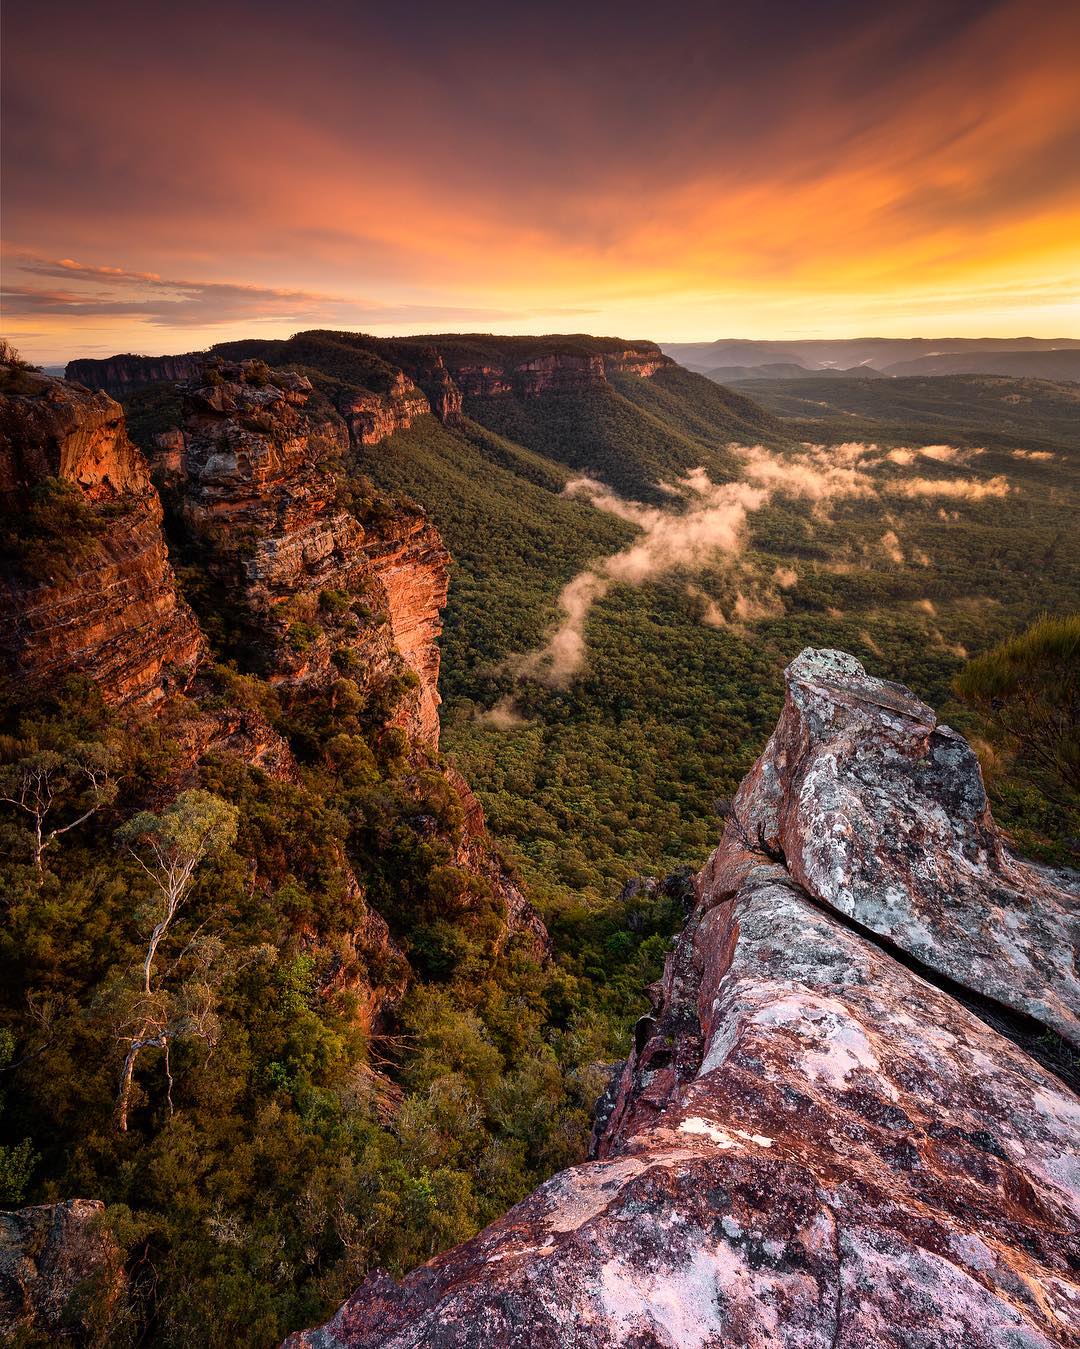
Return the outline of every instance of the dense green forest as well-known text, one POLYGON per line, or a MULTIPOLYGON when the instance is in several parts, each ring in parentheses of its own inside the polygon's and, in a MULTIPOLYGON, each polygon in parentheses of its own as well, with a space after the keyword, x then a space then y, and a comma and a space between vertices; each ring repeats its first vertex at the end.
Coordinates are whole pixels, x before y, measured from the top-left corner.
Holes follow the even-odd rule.
MULTIPOLYGON (((853 425, 838 404, 813 424, 750 418, 728 392, 679 368, 646 380, 620 379, 613 390, 540 400, 469 400, 461 429, 423 425, 363 453, 364 468, 375 480, 426 502, 457 559, 444 639, 445 747, 479 790, 495 832, 515 846, 529 881, 566 923, 593 922, 629 877, 701 862, 717 836, 716 804, 731 794, 761 748, 780 708, 782 667, 806 644, 849 649, 874 673, 907 683, 967 734, 982 735, 980 716, 956 698, 951 683, 967 661, 1045 612, 1064 613, 1077 606, 1078 552, 1075 530, 1077 422, 1062 410, 1078 397, 1068 386, 972 378, 828 383, 832 397, 850 385, 875 396, 876 421, 853 425), (588 666, 565 687, 515 677, 505 658, 536 646, 557 616, 559 591, 579 567, 636 536, 633 526, 551 491, 560 469, 591 473, 638 500, 663 501, 656 484, 700 464, 718 481, 741 471, 728 443, 748 440, 755 431, 797 470, 801 442, 845 443, 861 435, 884 451, 932 445, 930 456, 886 458, 871 471, 883 483, 993 484, 986 495, 883 495, 835 500, 823 512, 782 489, 748 519, 747 551, 690 575, 675 570, 640 587, 617 586, 594 606, 587 627, 588 666), (749 621, 732 620, 735 592, 748 583, 767 598, 749 621), (947 457, 935 408, 954 448, 984 452, 947 457), (706 623, 710 601, 729 616, 724 627, 706 623), (796 574, 795 585, 768 585, 778 569, 796 574), (484 716, 510 700, 513 716, 484 716)), ((1028 851, 1064 861, 1076 819, 1023 776, 996 762, 992 781, 998 813, 1028 851)))
MULTIPOLYGON (((519 939, 501 940, 498 908, 484 882, 455 863, 462 813, 436 763, 382 729, 403 684, 374 704, 345 679, 319 695, 288 700, 235 658, 221 601, 177 538, 182 583, 215 647, 198 706, 178 700, 166 718, 132 727, 77 678, 32 701, 9 695, 1 709, 5 797, 30 773, 49 770, 60 789, 54 823, 82 822, 35 851, 32 814, 10 801, 0 820, 4 853, 0 1049, 0 1183, 6 1204, 99 1196, 128 1256, 134 1297, 101 1331, 115 1344, 274 1344, 287 1330, 319 1321, 375 1265, 400 1273, 477 1230, 555 1170, 582 1157, 604 1065, 619 1057, 684 913, 686 875, 716 843, 726 802, 769 736, 781 704, 783 667, 807 644, 844 647, 875 673, 906 682, 978 743, 999 817, 1021 848, 1050 861, 1068 861, 1078 832, 1075 787, 1025 749, 1021 673, 1033 667, 1064 708, 1058 665, 1075 657, 1075 635, 1052 634, 987 668, 968 664, 1039 617, 1077 607, 1076 428, 1061 411, 1067 388, 971 379, 866 382, 868 403, 849 416, 841 380, 811 420, 772 384, 768 408, 676 367, 576 393, 466 400, 461 420, 444 426, 431 415, 352 456, 348 500, 361 513, 388 492, 423 504, 455 558, 442 645, 443 750, 479 793, 492 831, 524 879, 554 938, 550 962, 519 939), (213 706, 251 707, 290 742, 301 766, 298 782, 280 782, 226 754, 208 757, 193 782, 175 783, 172 764, 196 720, 213 706), (560 621, 562 588, 582 573, 605 579, 583 617, 584 660, 560 678, 531 659, 560 621), (165 893, 159 859, 190 847, 204 840, 178 917, 144 986, 139 974, 165 893), (391 988, 405 958, 416 977, 391 1023, 364 1035, 349 976, 391 988), (707 526, 742 502, 731 546, 664 561, 664 541, 707 526), (147 1007, 176 1034, 170 1053, 136 1056, 126 1099, 116 1077, 147 1007), (386 917, 395 944, 365 955, 354 939, 373 911, 386 917), (656 545, 642 577, 602 569, 645 539, 656 545), (618 492, 613 509, 596 487, 566 491, 583 474, 618 492), (362 881, 359 896, 346 884, 344 861, 362 881), (674 873, 667 886, 626 884, 674 873)), ((243 343, 243 351, 303 370, 328 399, 346 388, 391 389, 393 368, 378 352, 313 334, 289 344, 243 343)), ((179 413, 175 390, 155 387, 129 399, 131 435, 146 447, 179 413)), ((43 496, 31 519, 35 557, 70 549, 71 503, 43 496)))

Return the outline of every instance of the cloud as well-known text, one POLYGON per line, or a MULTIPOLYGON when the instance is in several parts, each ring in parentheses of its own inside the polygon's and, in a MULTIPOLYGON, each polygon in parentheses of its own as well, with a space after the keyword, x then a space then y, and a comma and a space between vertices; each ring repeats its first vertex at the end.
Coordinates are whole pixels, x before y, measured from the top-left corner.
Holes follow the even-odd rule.
POLYGON ((880 541, 882 547, 891 561, 898 565, 902 565, 905 561, 898 536, 894 530, 888 530, 882 537, 880 541))
POLYGON ((721 553, 733 554, 739 550, 747 512, 758 509, 767 498, 767 490, 742 482, 714 485, 701 469, 695 469, 676 484, 684 493, 684 508, 662 509, 623 499, 595 479, 580 476, 567 484, 563 494, 586 496, 595 508, 637 525, 642 531, 640 539, 621 551, 593 563, 564 586, 558 601, 563 618, 541 650, 511 659, 516 673, 533 675, 554 684, 564 683, 585 664, 585 624, 592 607, 615 583, 637 585, 674 570, 699 571, 721 553))
POLYGON ((734 615, 740 622, 745 622, 781 616, 784 612, 784 607, 778 596, 766 594, 758 596, 743 594, 741 591, 737 593, 734 605, 734 615))
POLYGON ((807 445, 801 451, 785 456, 775 454, 761 445, 731 447, 744 459, 743 471, 749 480, 768 489, 822 504, 840 497, 869 497, 877 494, 874 482, 865 469, 877 461, 870 457, 877 446, 848 442, 837 446, 807 445))
POLYGON ((68 282, 65 288, 35 284, 5 284, 3 294, 5 314, 19 318, 41 315, 62 316, 71 319, 125 317, 159 328, 203 328, 246 321, 295 324, 384 325, 389 323, 498 321, 517 316, 515 311, 422 304, 385 304, 307 290, 259 286, 242 283, 168 279, 156 274, 112 266, 83 264, 71 259, 33 259, 18 253, 11 257, 16 271, 28 276, 68 282))
POLYGON ((414 304, 418 285, 445 307, 466 296, 486 311, 586 304, 602 312, 596 331, 627 331, 669 338, 711 335, 717 312, 731 329, 839 333, 882 322, 894 332, 1020 330, 1066 330, 1076 295, 1074 255, 1080 209, 1071 163, 1080 117, 1075 91, 1077 6, 1051 0, 916 0, 904 5, 692 5, 666 26, 644 0, 588 6, 376 6, 309 0, 302 24, 281 0, 190 0, 182 6, 42 0, 8 7, 4 224, 10 237, 57 257, 121 257, 150 274, 201 278, 211 257, 220 274, 342 296, 387 296, 414 304))
MULTIPOLYGON (((621 551, 593 562, 563 586, 558 602, 561 618, 545 644, 537 650, 509 658, 508 667, 520 676, 531 676, 553 685, 563 685, 586 664, 585 626, 593 606, 617 584, 638 586, 672 571, 698 572, 724 559, 733 560, 744 550, 746 518, 779 494, 800 499, 823 511, 839 500, 864 499, 881 500, 884 494, 914 499, 939 496, 976 500, 1005 496, 1011 489, 1003 475, 986 480, 875 479, 872 471, 895 458, 896 451, 883 452, 873 443, 846 442, 835 445, 804 444, 799 450, 781 454, 760 444, 728 446, 741 461, 743 480, 714 484, 703 467, 692 468, 676 481, 658 484, 673 503, 669 506, 653 506, 622 498, 599 480, 586 476, 574 478, 564 487, 564 495, 585 496, 594 507, 639 527, 640 537, 621 551)), ((785 611, 779 592, 798 584, 798 574, 792 566, 776 565, 772 575, 775 591, 745 582, 737 589, 730 616, 698 588, 687 584, 687 593, 703 605, 701 621, 715 627, 778 616, 785 611)), ((881 515, 887 527, 879 542, 887 557, 898 567, 907 561, 891 513, 881 515)), ((857 570, 858 563, 834 560, 823 568, 838 574, 857 570)), ((911 561, 926 568, 932 559, 918 548, 911 550, 911 561)), ((949 451, 952 447, 931 445, 931 451, 949 451)))
POLYGON ((1013 449, 1010 454, 1015 458, 1036 461, 1048 461, 1055 457, 1054 453, 1050 451, 1034 451, 1023 449, 1013 449))
POLYGON ((706 626, 718 628, 727 627, 727 619, 714 599, 696 586, 689 584, 685 587, 687 595, 699 602, 700 610, 700 621, 706 626))
POLYGON ((1002 474, 987 480, 952 479, 944 480, 930 480, 922 477, 897 481, 888 484, 888 491, 893 494, 909 498, 930 497, 948 497, 977 501, 989 498, 1002 498, 1012 490, 1008 481, 1002 474))
POLYGON ((507 696, 500 699, 489 709, 478 714, 475 718, 477 722, 502 730, 514 729, 528 724, 527 719, 518 712, 511 698, 507 696))
MULTIPOLYGON (((593 563, 568 582, 559 596, 560 621, 545 645, 536 651, 511 658, 510 664, 517 674, 535 676, 553 684, 563 684, 585 665, 585 625, 592 606, 616 584, 638 585, 675 570, 698 572, 723 557, 736 557, 743 549, 746 518, 779 490, 821 506, 837 498, 872 495, 873 483, 859 466, 868 447, 852 443, 834 447, 808 446, 793 456, 780 456, 760 445, 730 447, 743 458, 745 480, 715 485, 702 467, 692 469, 676 482, 663 485, 668 494, 679 493, 679 501, 663 508, 626 500, 592 477, 577 477, 565 485, 564 494, 585 496, 596 508, 640 527, 642 537, 621 551, 593 563)), ((732 616, 739 621, 775 616, 784 611, 777 595, 745 593, 738 591, 732 616)), ((724 616, 714 604, 704 621, 718 627, 724 616)), ((785 581, 789 572, 778 567, 785 581)), ((792 585, 798 578, 790 571, 792 585)))

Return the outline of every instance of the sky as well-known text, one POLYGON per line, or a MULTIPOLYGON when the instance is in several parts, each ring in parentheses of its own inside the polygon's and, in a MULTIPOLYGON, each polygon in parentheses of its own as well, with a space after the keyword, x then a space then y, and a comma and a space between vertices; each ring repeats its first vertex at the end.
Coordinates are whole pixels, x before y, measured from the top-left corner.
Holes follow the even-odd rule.
POLYGON ((756 0, 751 4, 585 0, 524 3, 195 0, 37 0, 7 7, 3 27, 3 331, 29 358, 50 363, 81 355, 192 350, 238 336, 276 336, 319 325, 385 334, 433 331, 582 332, 666 341, 864 336, 1080 336, 1080 5, 1074 0, 756 0))

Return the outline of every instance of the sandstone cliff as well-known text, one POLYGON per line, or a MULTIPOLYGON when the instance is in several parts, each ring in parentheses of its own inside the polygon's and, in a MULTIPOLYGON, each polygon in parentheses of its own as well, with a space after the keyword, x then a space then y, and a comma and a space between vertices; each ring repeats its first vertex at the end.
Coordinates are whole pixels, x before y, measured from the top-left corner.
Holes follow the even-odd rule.
POLYGON ((184 353, 186 354, 150 357, 130 354, 121 354, 101 360, 88 358, 69 362, 65 371, 66 380, 94 389, 103 390, 119 398, 134 390, 158 383, 186 381, 197 377, 205 358, 204 353, 184 353))
POLYGON ((447 590, 449 557, 435 529, 420 511, 381 502, 363 512, 363 523, 349 507, 344 461, 351 444, 369 434, 372 422, 354 423, 353 436, 339 412, 303 376, 250 361, 207 365, 196 382, 186 386, 182 427, 158 436, 156 473, 184 538, 183 548, 226 594, 229 615, 254 667, 274 683, 291 687, 328 683, 346 673, 376 696, 405 670, 411 671, 416 689, 403 692, 396 721, 432 749, 438 745, 438 639, 447 590))
POLYGON ((558 1175, 479 1236, 396 1282, 372 1275, 326 1327, 290 1338, 292 1347, 523 1346, 546 1349, 640 1346, 832 1349, 996 1349, 1075 1344, 1080 1331, 1075 1235, 1080 1228, 1080 1187, 1074 1164, 1080 1100, 1027 1052, 1041 1023, 1072 1033, 1078 1008, 1068 971, 1076 936, 1067 895, 1007 854, 986 809, 978 766, 968 747, 902 687, 867 677, 850 656, 806 651, 788 670, 788 699, 776 734, 741 790, 723 841, 697 880, 697 903, 655 992, 656 1014, 641 1020, 596 1160, 558 1175), (994 948, 1002 965, 990 995, 960 1001, 994 948), (1035 995, 1032 969, 1044 970, 1048 992, 1035 995))
POLYGON ((252 340, 221 344, 208 352, 156 357, 126 355, 74 361, 67 366, 67 378, 120 397, 153 384, 199 381, 202 370, 215 361, 264 360, 271 365, 321 371, 341 385, 336 404, 356 445, 375 444, 429 411, 446 423, 460 416, 464 398, 522 397, 526 399, 605 388, 617 377, 651 378, 658 370, 676 365, 656 344, 579 337, 513 338, 450 335, 412 338, 375 338, 365 334, 314 330, 283 341, 252 340))
POLYGON ((110 703, 150 704, 188 683, 203 651, 202 637, 189 607, 179 598, 162 531, 162 510, 143 457, 127 436, 122 408, 108 396, 22 370, 0 390, 0 500, 5 557, 0 594, 0 644, 6 675, 21 687, 45 686, 73 671, 91 676, 110 703))
POLYGON ((395 646, 419 680, 417 702, 409 714, 408 728, 423 742, 436 748, 440 737, 438 681, 441 657, 438 639, 442 630, 442 611, 447 601, 449 555, 435 527, 422 515, 402 511, 370 522, 364 539, 363 552, 382 588, 395 646))
MULTIPOLYGON (((442 354, 454 383, 465 397, 488 399, 506 396, 532 398, 599 389, 608 385, 612 376, 622 375, 649 378, 660 368, 675 364, 650 342, 621 348, 617 343, 611 350, 575 350, 572 338, 567 343, 567 349, 529 351, 526 339, 504 342, 496 338, 483 342, 448 346, 442 354)), ((537 345, 543 347, 551 344, 539 338, 537 345)))

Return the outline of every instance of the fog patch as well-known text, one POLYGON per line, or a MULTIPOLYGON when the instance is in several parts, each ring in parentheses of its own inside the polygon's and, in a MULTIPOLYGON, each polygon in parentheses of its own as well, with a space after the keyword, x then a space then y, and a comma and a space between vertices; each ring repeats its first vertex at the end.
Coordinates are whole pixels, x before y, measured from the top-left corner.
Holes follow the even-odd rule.
POLYGON ((696 586, 689 584, 685 587, 687 595, 698 602, 701 608, 700 621, 706 626, 718 628, 727 627, 727 620, 722 610, 713 598, 696 586))
MULTIPOLYGON (((556 686, 563 684, 585 664, 585 627, 591 607, 616 584, 639 585, 675 570, 700 571, 721 555, 735 556, 742 548, 746 513, 760 508, 769 497, 767 489, 744 482, 712 484, 704 469, 697 468, 666 488, 682 493, 684 509, 649 506, 622 498, 594 478, 580 477, 568 482, 563 495, 585 496, 594 507, 640 527, 642 537, 619 552, 596 561, 568 582, 558 597, 563 618, 545 645, 537 651, 511 658, 509 665, 516 674, 533 676, 556 686)), ((718 608, 712 612, 714 624, 718 608)))
POLYGON ((731 447, 744 459, 744 471, 747 479, 771 491, 779 491, 822 505, 839 497, 870 497, 876 495, 875 485, 866 471, 868 452, 876 448, 855 441, 832 447, 808 445, 799 452, 786 456, 773 454, 760 445, 731 447))
POLYGON ((923 457, 939 462, 949 463, 956 462, 965 462, 986 452, 983 448, 961 448, 945 444, 921 446, 917 452, 923 457))
POLYGON ((745 595, 740 590, 736 596, 734 607, 734 615, 741 623, 782 616, 785 608, 777 595, 767 593, 759 596, 745 595))
POLYGON ((891 561, 898 565, 903 565, 905 560, 900 545, 899 537, 894 530, 888 530, 882 537, 880 542, 883 549, 891 561))
POLYGON ((891 493, 910 498, 939 496, 977 501, 989 498, 1004 498, 1011 490, 1009 482, 1002 474, 985 481, 960 479, 932 480, 919 477, 890 483, 887 488, 891 493))
POLYGON ((508 695, 501 698, 489 709, 478 714, 475 718, 477 722, 502 730, 514 729, 528 724, 528 720, 518 712, 511 697, 508 695))
POLYGON ((774 570, 773 577, 777 585, 782 589, 789 589, 795 586, 798 581, 798 573, 792 568, 779 565, 774 570))

